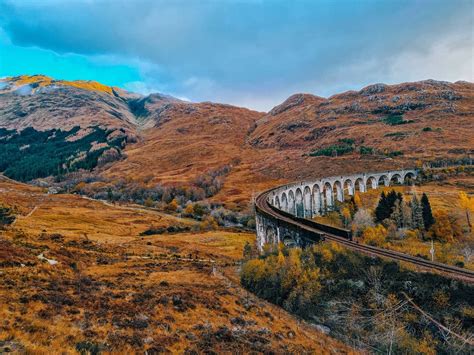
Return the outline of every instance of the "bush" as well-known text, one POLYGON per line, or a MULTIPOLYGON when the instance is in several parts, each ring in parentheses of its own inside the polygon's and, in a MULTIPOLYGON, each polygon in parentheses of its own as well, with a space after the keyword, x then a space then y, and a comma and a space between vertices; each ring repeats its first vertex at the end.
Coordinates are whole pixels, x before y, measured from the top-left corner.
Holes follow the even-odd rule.
POLYGON ((225 165, 220 168, 210 171, 207 173, 198 177, 195 181, 195 183, 198 187, 204 189, 206 197, 210 197, 214 195, 219 192, 222 187, 224 181, 224 177, 231 171, 231 165, 225 165))
POLYGON ((0 205, 0 229, 3 229, 4 227, 13 223, 15 219, 14 211, 10 208, 2 205, 0 205))
POLYGON ((139 235, 142 236, 158 235, 166 233, 178 233, 185 232, 190 230, 190 227, 186 226, 174 225, 166 227, 151 227, 148 229, 140 233, 139 235))
POLYGON ((384 243, 388 235, 387 229, 381 225, 378 225, 374 227, 367 227, 364 231, 362 235, 362 239, 364 243, 369 245, 381 247, 384 243))
POLYGON ((384 123, 392 126, 406 124, 415 122, 412 120, 404 120, 403 115, 397 115, 393 114, 385 117, 382 120, 384 123))
POLYGON ((429 231, 429 235, 434 239, 443 242, 451 242, 457 239, 463 235, 463 232, 458 220, 453 216, 448 214, 447 210, 435 210, 433 214, 435 221, 431 227, 429 231))
POLYGON ((178 208, 178 203, 176 199, 174 199, 168 203, 165 209, 168 212, 176 212, 178 208))
POLYGON ((352 223, 352 229, 356 234, 360 234, 361 233, 368 227, 373 227, 374 225, 373 219, 371 214, 370 213, 367 209, 362 209, 361 207, 355 214, 352 223))
POLYGON ((341 142, 345 144, 339 145, 333 145, 323 148, 314 151, 309 154, 311 156, 340 156, 346 154, 351 153, 355 150, 353 145, 349 145, 343 142, 341 142))
POLYGON ((456 331, 460 334, 470 334, 472 329, 471 317, 459 316, 467 309, 472 313, 474 288, 467 283, 455 282, 450 278, 428 273, 419 273, 401 267, 399 263, 356 253, 343 248, 335 243, 326 242, 309 246, 302 250, 298 248, 288 249, 281 247, 277 251, 249 260, 242 265, 241 284, 256 295, 283 307, 287 310, 313 323, 322 324, 330 329, 333 336, 359 349, 380 353, 389 353, 390 349, 395 353, 408 354, 421 353, 430 354, 439 353, 446 354, 463 352, 462 345, 442 340, 446 335, 406 302, 404 297, 409 297, 413 302, 436 319, 447 320, 456 319, 456 331))
POLYGON ((209 215, 205 217, 201 223, 201 226, 200 226, 202 230, 213 230, 218 228, 218 224, 214 218, 211 216, 209 215))
POLYGON ((360 146, 359 148, 360 154, 365 155, 370 155, 374 154, 374 149, 372 147, 360 146))
POLYGON ((402 151, 388 151, 383 153, 385 154, 385 155, 392 158, 394 157, 401 156, 404 154, 402 151))
POLYGON ((82 355, 97 355, 101 353, 101 345, 97 343, 88 341, 83 341, 76 344, 76 350, 82 355))

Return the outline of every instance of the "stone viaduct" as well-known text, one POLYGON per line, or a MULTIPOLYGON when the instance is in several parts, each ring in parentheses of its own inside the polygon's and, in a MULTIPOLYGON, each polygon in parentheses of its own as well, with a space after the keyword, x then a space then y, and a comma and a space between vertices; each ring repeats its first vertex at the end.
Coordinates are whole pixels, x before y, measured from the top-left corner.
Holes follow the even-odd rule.
MULTIPOLYGON (((336 201, 344 201, 345 197, 354 195, 356 191, 363 193, 370 189, 376 189, 380 186, 385 186, 409 184, 417 178, 419 172, 415 169, 399 170, 374 173, 365 173, 342 176, 334 176, 284 185, 271 190, 266 195, 267 201, 273 207, 297 217, 308 218, 323 214, 334 209, 336 201)), ((277 244, 282 242, 289 246, 294 245, 303 246, 308 243, 314 242, 318 237, 305 235, 304 231, 299 230, 290 224, 285 223, 264 213, 257 208, 256 215, 257 245, 261 251, 265 244, 277 244)))

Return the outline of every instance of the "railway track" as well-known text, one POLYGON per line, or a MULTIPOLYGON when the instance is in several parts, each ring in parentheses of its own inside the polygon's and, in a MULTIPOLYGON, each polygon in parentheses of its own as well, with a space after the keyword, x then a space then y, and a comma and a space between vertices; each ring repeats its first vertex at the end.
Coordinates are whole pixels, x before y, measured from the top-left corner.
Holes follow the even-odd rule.
POLYGON ((429 271, 435 271, 440 272, 450 277, 462 280, 469 283, 474 283, 474 272, 472 271, 445 264, 429 261, 421 258, 398 252, 385 249, 362 244, 321 230, 308 225, 309 221, 302 218, 296 217, 290 218, 283 213, 279 213, 279 210, 271 206, 268 200, 268 195, 273 190, 269 190, 259 195, 256 199, 255 205, 257 210, 268 217, 276 219, 310 232, 324 235, 325 240, 334 241, 352 250, 360 252, 368 255, 382 257, 405 262, 415 265, 429 271))

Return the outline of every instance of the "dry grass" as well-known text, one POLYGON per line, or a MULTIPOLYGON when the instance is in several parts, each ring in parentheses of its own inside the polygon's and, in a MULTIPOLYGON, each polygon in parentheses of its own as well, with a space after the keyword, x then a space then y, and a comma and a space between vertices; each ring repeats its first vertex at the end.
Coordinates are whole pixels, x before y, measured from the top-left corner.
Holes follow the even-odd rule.
MULTIPOLYGON (((432 210, 446 210, 457 219, 465 233, 464 237, 451 243, 434 242, 435 252, 435 260, 441 262, 454 265, 458 262, 465 262, 460 250, 463 243, 474 240, 474 232, 468 233, 468 227, 465 212, 459 205, 459 192, 464 191, 470 194, 474 193, 473 185, 474 181, 474 176, 460 176, 456 177, 452 177, 442 182, 433 182, 418 186, 402 186, 384 187, 374 190, 369 190, 365 193, 359 194, 361 201, 361 207, 368 209, 373 211, 377 205, 382 191, 388 192, 394 190, 403 194, 405 201, 410 201, 415 193, 419 199, 424 192, 429 198, 432 210)), ((414 237, 398 240, 393 240, 387 241, 384 245, 385 248, 431 259, 430 248, 431 250, 431 242, 414 237)), ((315 219, 320 222, 338 226, 342 225, 339 214, 334 213, 327 216, 317 217, 315 219)), ((465 263, 464 267, 474 270, 474 260, 471 259, 469 262, 465 263)))
POLYGON ((6 81, 11 81, 17 86, 32 84, 36 84, 41 87, 43 86, 56 85, 62 85, 75 87, 87 90, 99 91, 109 93, 107 94, 112 94, 113 92, 112 88, 110 87, 94 81, 76 80, 78 81, 55 80, 49 77, 42 75, 28 76, 30 75, 23 75, 17 77, 9 78, 5 78, 6 81))
POLYGON ((165 234, 140 237, 139 233, 151 226, 187 225, 194 222, 132 206, 112 206, 71 195, 44 195, 40 189, 9 182, 0 182, 0 202, 9 203, 13 201, 22 215, 12 227, 0 235, 0 259, 0 345, 19 352, 42 353, 75 353, 76 346, 87 343, 99 345, 106 352, 133 353, 147 351, 169 351, 179 354, 187 350, 238 353, 253 351, 304 353, 348 353, 350 349, 297 320, 277 307, 260 300, 248 293, 239 286, 235 262, 239 260, 245 243, 254 241, 254 234, 225 231, 213 231, 198 233, 165 234), (41 253, 58 264, 52 265, 36 257, 41 253))

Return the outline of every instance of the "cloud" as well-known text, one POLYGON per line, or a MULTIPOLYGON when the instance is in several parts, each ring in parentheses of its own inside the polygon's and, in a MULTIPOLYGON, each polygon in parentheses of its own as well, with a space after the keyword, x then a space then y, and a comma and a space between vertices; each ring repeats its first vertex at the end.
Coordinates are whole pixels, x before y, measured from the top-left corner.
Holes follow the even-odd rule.
POLYGON ((98 58, 106 62, 117 60, 133 65, 140 71, 142 89, 156 88, 195 100, 214 100, 247 105, 260 109, 268 109, 293 93, 304 91, 328 96, 338 90, 357 88, 374 81, 400 81, 426 79, 425 75, 439 79, 462 76, 467 80, 472 79, 472 70, 463 65, 452 68, 449 64, 472 61, 472 1, 362 1, 252 1, 248 0, 196 1, 75 1, 66 3, 59 1, 25 1, 19 2, 3 2, 0 6, 0 26, 14 45, 40 47, 61 54, 71 53, 98 58), (438 60, 434 53, 440 54, 439 43, 449 44, 453 40, 454 51, 444 50, 438 60), (425 59, 433 64, 424 65, 425 59))

